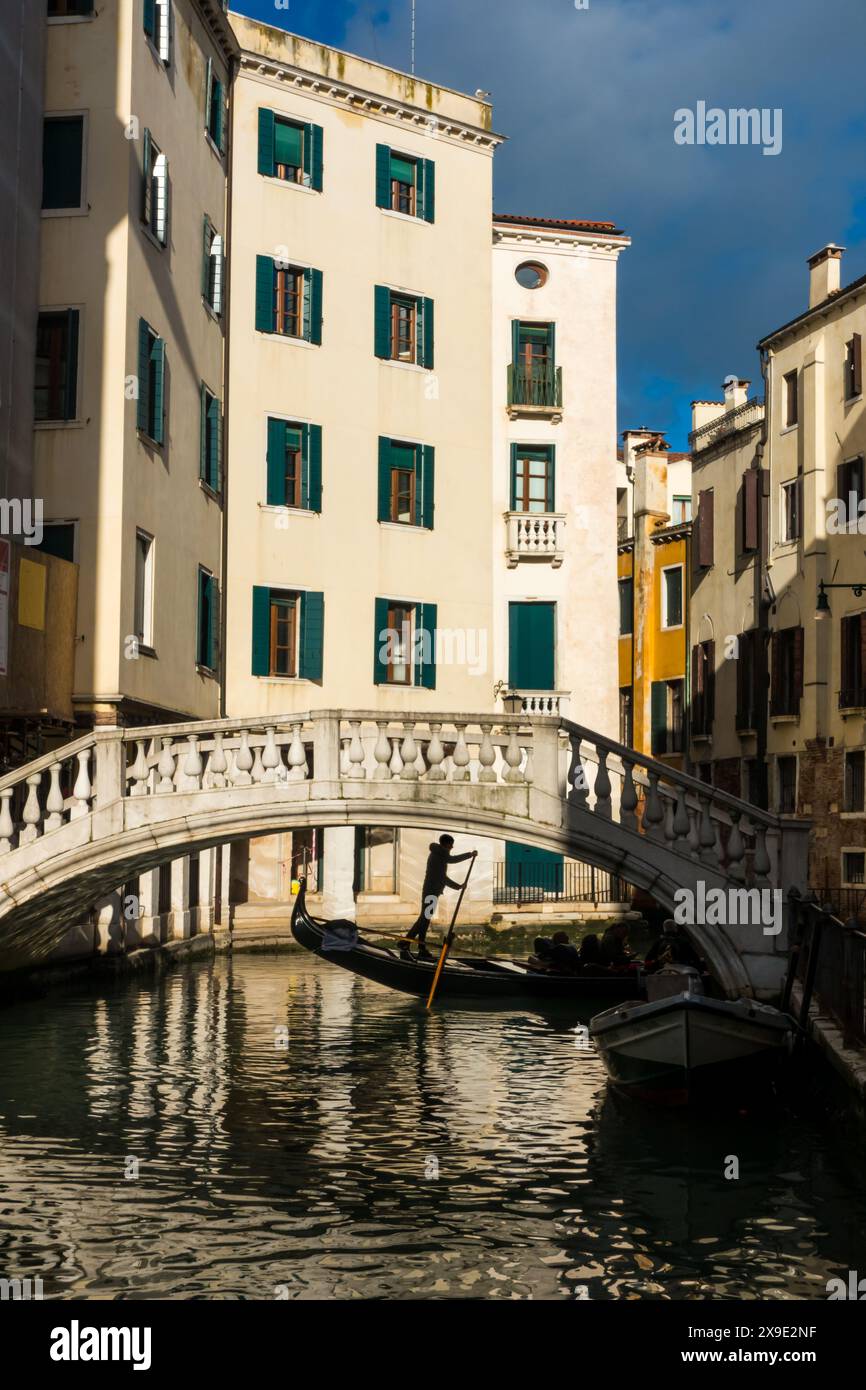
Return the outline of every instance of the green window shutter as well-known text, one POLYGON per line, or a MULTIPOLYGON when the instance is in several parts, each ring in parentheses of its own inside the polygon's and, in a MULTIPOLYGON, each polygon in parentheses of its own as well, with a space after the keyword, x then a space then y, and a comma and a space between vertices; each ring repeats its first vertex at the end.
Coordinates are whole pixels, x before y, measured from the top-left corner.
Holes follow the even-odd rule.
POLYGON ((512 443, 510 448, 511 456, 510 504, 510 508, 512 511, 516 509, 517 503, 518 460, 519 448, 518 444, 512 443))
POLYGON ((307 481, 307 506, 312 511, 321 513, 322 507, 322 426, 315 424, 304 426, 304 445, 307 481))
POLYGON ((220 402, 216 397, 212 397, 208 405, 208 410, 210 429, 210 452, 207 461, 207 482, 214 492, 220 491, 221 473, 221 411, 220 402))
POLYGON ((509 683, 516 690, 553 690, 555 675, 555 605, 551 603, 510 603, 509 608, 509 683))
POLYGON ((301 678, 321 682, 323 670, 323 648, 324 596, 322 592, 309 591, 302 593, 300 618, 301 622, 299 664, 299 674, 301 678))
POLYGON ((211 133, 212 90, 214 78, 213 73, 213 62, 209 56, 206 65, 205 98, 204 127, 206 132, 211 133))
POLYGON ((137 428, 147 433, 150 414, 150 376, 149 367, 151 344, 151 333, 146 321, 142 318, 139 322, 138 383, 137 422, 137 428))
POLYGON ((201 382, 200 389, 200 464, 199 475, 201 480, 208 481, 207 432, 208 408, 208 393, 205 385, 201 382))
POLYGON ((376 285, 374 296, 374 345, 375 355, 379 358, 389 360, 391 355, 391 292, 387 287, 376 285))
POLYGON ((415 616, 416 650, 415 685, 431 690, 436 688, 436 669, 435 662, 437 619, 437 605, 426 603, 416 605, 415 616))
POLYGON ((548 462, 548 494, 550 510, 556 511, 556 445, 550 445, 547 450, 548 462))
POLYGON ((374 684, 387 684, 387 661, 383 659, 383 654, 387 651, 388 633, 388 613, 389 601, 385 598, 376 597, 375 602, 374 650, 374 684))
POLYGON ((422 215, 425 221, 432 224, 435 220, 435 161, 425 159, 420 162, 419 177, 421 181, 422 215))
POLYGON ((255 676, 270 676, 270 589, 263 586, 254 586, 253 591, 252 616, 252 668, 251 673, 255 676))
POLYGON ((302 166, 307 170, 308 158, 308 151, 301 152, 304 141, 304 133, 307 127, 299 126, 282 119, 276 119, 274 123, 274 164, 283 164, 298 168, 302 166))
POLYGON ((652 682, 651 689, 651 752, 653 756, 666 753, 667 735, 667 682, 652 682))
POLYGON ((512 364, 516 366, 520 357, 520 322, 516 320, 512 322, 512 364))
POLYGON ((432 369, 434 365, 434 301, 428 297, 420 300, 422 316, 422 366, 428 369, 432 369))
POLYGON ((255 325, 257 331, 268 333, 275 331, 274 275, 274 263, 271 257, 257 255, 256 260, 256 280, 255 325))
POLYGON ((151 357, 155 364, 154 393, 152 404, 152 421, 153 425, 152 438, 159 444, 164 443, 164 390, 165 368, 165 343, 163 339, 157 337, 153 342, 151 350, 151 357))
POLYGON ((210 602, 210 623, 208 637, 208 668, 217 671, 220 646, 219 638, 220 614, 220 594, 215 576, 209 576, 210 602))
POLYGON ((310 318, 309 341, 314 344, 321 345, 322 339, 322 311, 323 289, 323 273, 317 269, 305 271, 305 277, 309 278, 310 292, 310 318))
POLYGON ((391 151, 387 145, 377 144, 376 151, 376 207, 388 209, 391 205, 390 173, 391 151))
POLYGON ((420 457, 421 467, 421 477, 416 487, 416 498, 419 511, 418 523, 425 528, 432 530, 434 526, 435 484, 435 451, 433 447, 425 445, 420 447, 418 452, 420 457))
POLYGON ((556 325, 552 323, 548 325, 547 337, 549 348, 549 356, 551 364, 555 364, 556 358, 556 325))
POLYGON ((69 309, 67 314, 66 368, 64 418, 68 420, 76 419, 77 409, 78 346, 79 336, 79 310, 69 309))
POLYGON ((271 110, 264 108, 259 108, 258 115, 258 174, 274 177, 274 150, 275 138, 274 115, 271 110))
POLYGON ((83 152, 83 116, 46 119, 43 124, 43 172, 42 207, 48 209, 79 208, 81 201, 81 187, 83 152))
POLYGON ((149 225, 150 217, 150 175, 151 153, 151 133, 146 127, 143 137, 143 175, 142 184, 141 217, 142 221, 149 225))
POLYGON ((309 165, 310 185, 315 191, 323 191, 323 154, 324 132, 321 126, 310 123, 307 127, 307 137, 305 143, 305 151, 309 165))
POLYGON ((390 501, 392 464, 391 457, 391 439, 380 436, 379 441, 378 479, 378 522, 390 521, 390 501))
POLYGON ((149 37, 153 38, 155 34, 155 0, 144 0, 143 11, 143 27, 144 31, 149 37))
POLYGON ((392 153, 390 160, 390 179, 415 185, 420 172, 420 163, 410 159, 392 153))
POLYGON ((213 237, 213 231, 209 217, 205 214, 203 222, 203 249, 202 272, 202 296, 209 303, 210 283, 210 276, 211 244, 213 237))
POLYGON ((286 426, 284 421, 269 417, 267 424, 267 489, 266 500, 268 505, 284 506, 286 502, 285 481, 286 426))
POLYGON ((219 122, 220 124, 218 146, 220 153, 224 155, 227 149, 228 115, 228 102, 227 89, 221 81, 220 86, 220 101, 219 122))

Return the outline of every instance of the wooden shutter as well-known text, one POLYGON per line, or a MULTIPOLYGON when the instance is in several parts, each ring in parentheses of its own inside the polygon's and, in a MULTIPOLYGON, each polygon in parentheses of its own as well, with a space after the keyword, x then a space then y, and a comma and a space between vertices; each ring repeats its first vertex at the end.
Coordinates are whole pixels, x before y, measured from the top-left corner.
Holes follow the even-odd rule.
POLYGON ((514 690, 549 690, 553 688, 555 665, 555 606, 551 603, 515 603, 509 604, 509 682, 514 690))
POLYGON ((66 315, 66 373, 64 387, 64 419, 71 420, 76 419, 77 411, 78 344, 79 340, 79 310, 69 309, 66 315))
POLYGON ((704 694, 706 714, 706 732, 711 734, 715 711, 715 640, 708 640, 703 645, 704 661, 705 665, 704 678, 704 694))
POLYGON ((204 299, 209 303, 210 283, 210 268, 211 246, 213 239, 213 229, 209 217, 205 214, 203 221, 203 246, 202 269, 202 280, 201 291, 204 299))
POLYGON ((256 280, 255 325, 257 331, 271 333, 275 331, 274 276, 274 263, 271 257, 258 255, 256 259, 256 280))
POLYGON ((517 508, 517 491, 519 446, 513 442, 510 447, 510 510, 515 511, 517 508))
POLYGON ((383 650, 387 650, 388 634, 388 611, 389 603, 388 599, 376 597, 375 602, 374 643, 374 684, 387 684, 388 673, 387 662, 381 658, 383 650))
POLYGON ((313 269, 304 272, 309 284, 310 302, 310 318, 309 341, 316 345, 321 345, 322 339, 322 311, 323 289, 323 274, 321 270, 313 269))
POLYGON ((781 693, 781 682, 780 653, 781 641, 779 631, 773 631, 771 638, 771 695, 770 710, 771 714, 779 713, 781 693))
POLYGON ((389 289, 383 286, 377 285, 374 292, 374 352, 378 358, 388 360, 391 356, 391 328, 390 317, 391 293, 389 289))
POLYGON ((210 598, 210 618, 208 664, 209 669, 216 671, 218 667, 220 647, 220 593, 215 576, 209 576, 210 598))
POLYGON ((214 79, 212 58, 208 57, 206 64, 205 99, 204 120, 204 128, 207 133, 213 135, 210 128, 211 124, 212 96, 212 91, 214 79))
POLYGON ((651 691, 651 753, 655 756, 667 752, 667 733, 668 691, 667 682, 652 682, 651 691))
POLYGON ((425 159, 419 162, 418 175, 422 201, 422 215, 424 220, 432 224, 435 220, 435 162, 425 159))
POLYGON ((434 344, 435 340, 434 321, 434 301, 429 298, 424 298, 419 301, 422 315, 422 366, 428 369, 432 369, 434 365, 434 344))
POLYGON ((164 444, 164 396, 165 374, 165 341, 161 338, 157 338, 152 342, 151 357, 155 364, 154 395, 152 403, 153 439, 160 444, 164 444))
POLYGON ((436 659, 437 605, 429 603, 416 605, 415 614, 416 652, 415 675, 415 684, 423 688, 432 690, 436 688, 436 659))
POLYGON ((416 509, 420 505, 419 525, 431 531, 434 527, 435 483, 435 448, 425 445, 420 447, 418 451, 421 463, 421 479, 416 481, 416 509))
POLYGON ((856 397, 862 393, 862 339, 860 333, 854 333, 852 340, 852 395, 856 397))
POLYGON ((307 469, 307 483, 308 507, 312 511, 321 513, 322 508, 322 427, 316 423, 304 427, 304 434, 307 469))
POLYGON ((199 471, 200 480, 208 481, 207 432, 208 408, 208 392, 205 384, 201 382, 200 389, 200 448, 199 471))
POLYGON ((743 548, 747 551, 753 551, 758 549, 758 494, 759 472, 754 469, 748 469, 743 476, 743 548))
POLYGON ((251 673, 255 676, 270 676, 270 589, 263 586, 254 586, 253 591, 252 616, 252 662, 251 673))
POLYGON ((792 692, 795 704, 799 705, 804 689, 804 629, 801 625, 793 630, 793 688, 792 692))
POLYGON ((308 591, 301 594, 300 629, 299 675, 302 678, 317 682, 322 680, 323 658, 324 596, 322 592, 308 591))
POLYGON ((312 123, 307 125, 304 151, 306 168, 305 172, 309 175, 310 187, 316 191, 323 191, 323 153, 324 133, 322 127, 312 123))
POLYGON ((379 436, 378 468, 378 522, 386 522, 391 520, 391 475, 392 471, 391 450, 391 439, 379 436))
POLYGON ((703 569, 713 566, 714 546, 714 494, 712 490, 701 490, 699 498, 698 533, 698 554, 699 564, 703 569))
POLYGON ((149 369, 151 338, 151 333, 146 321, 142 318, 139 322, 138 382, 137 427, 144 432, 148 432, 150 413, 150 376, 149 369))
POLYGON ((207 463, 207 482, 214 492, 219 492, 221 481, 221 437, 222 429, 221 406, 218 398, 212 397, 208 406, 210 429, 210 451, 207 463))
POLYGON ((279 506, 286 506, 285 481, 285 468, 286 446, 285 442, 286 424, 283 420, 268 418, 267 425, 267 483, 266 500, 268 505, 279 506))
POLYGON ((151 197, 150 176, 151 152, 151 135, 149 129, 145 128, 143 138, 143 178, 142 185, 141 218, 144 223, 150 225, 150 201, 151 197))
POLYGON ((700 656, 700 647, 696 645, 692 647, 691 658, 691 688, 692 728, 694 733, 702 733, 702 672, 700 656))
POLYGON ((376 206, 380 208, 389 209, 391 205, 390 168, 391 151, 389 146, 377 144, 376 149, 376 206))
POLYGON ((155 24, 155 18, 156 0, 144 0, 143 9, 143 27, 144 31, 149 37, 154 38, 156 33, 155 24))
POLYGON ((274 177, 274 112, 268 109, 260 107, 258 111, 258 174, 274 177))
POLYGON ((219 138, 217 142, 221 154, 225 155, 227 148, 228 114, 228 103, 227 88, 221 81, 219 85, 220 89, 219 106, 219 138))

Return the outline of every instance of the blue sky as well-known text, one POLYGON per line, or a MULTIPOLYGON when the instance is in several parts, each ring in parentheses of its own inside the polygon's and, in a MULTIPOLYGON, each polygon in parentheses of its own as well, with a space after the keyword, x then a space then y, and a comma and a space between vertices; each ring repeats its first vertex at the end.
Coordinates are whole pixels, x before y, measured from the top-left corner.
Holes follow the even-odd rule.
MULTIPOLYGON (((844 245, 843 282, 866 274, 866 0, 589 0, 588 9, 576 9, 574 0, 417 0, 417 74, 470 93, 479 88, 492 92, 495 128, 510 138, 495 156, 496 211, 615 221, 634 238, 619 263, 619 428, 642 425, 666 430, 674 448, 685 448, 691 399, 719 397, 722 378, 734 372, 760 385, 756 340, 807 307, 807 256, 831 240, 844 245), (765 157, 759 146, 685 146, 674 143, 674 110, 709 106, 782 109, 782 152, 765 157)), ((288 0, 233 0, 232 9, 401 68, 409 68, 410 0, 288 0)))

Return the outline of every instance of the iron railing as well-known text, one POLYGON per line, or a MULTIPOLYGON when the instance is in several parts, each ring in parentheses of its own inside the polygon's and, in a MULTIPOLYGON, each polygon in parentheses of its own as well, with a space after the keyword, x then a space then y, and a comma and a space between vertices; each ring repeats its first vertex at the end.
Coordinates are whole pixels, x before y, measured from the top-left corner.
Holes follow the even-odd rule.
POLYGON ((508 406, 518 406, 553 409, 562 408, 562 368, 549 364, 536 365, 529 369, 513 364, 508 366, 508 379, 507 402, 508 406))
POLYGON ((493 898, 494 904, 518 904, 556 901, 571 902, 621 903, 630 901, 630 893, 619 876, 583 863, 543 864, 498 862, 495 866, 493 898))
POLYGON ((688 435, 691 449, 696 452, 707 447, 737 430, 749 427, 762 421, 764 413, 764 401, 761 397, 747 401, 733 410, 727 411, 688 435))
MULTIPOLYGON (((814 994, 822 1010, 834 1018, 841 1028, 845 1044, 866 1044, 866 932, 853 925, 845 924, 835 916, 813 910, 804 929, 803 949, 798 952, 797 977, 804 983, 808 979, 810 956, 816 952, 816 960, 813 964, 814 978, 814 994)), ((837 897, 848 890, 834 890, 833 896, 837 897)))

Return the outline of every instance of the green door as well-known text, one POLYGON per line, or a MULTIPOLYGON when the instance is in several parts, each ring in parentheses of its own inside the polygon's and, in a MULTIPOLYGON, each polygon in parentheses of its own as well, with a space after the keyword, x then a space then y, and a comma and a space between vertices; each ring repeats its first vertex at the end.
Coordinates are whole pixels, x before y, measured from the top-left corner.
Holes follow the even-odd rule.
POLYGON ((563 855, 536 848, 506 841, 505 876, 506 888, 510 890, 509 899, 517 902, 538 900, 547 894, 561 895, 563 891, 563 855))
POLYGON ((555 603, 510 603, 509 608, 509 681, 512 689, 520 691, 553 691, 555 687, 555 603))

